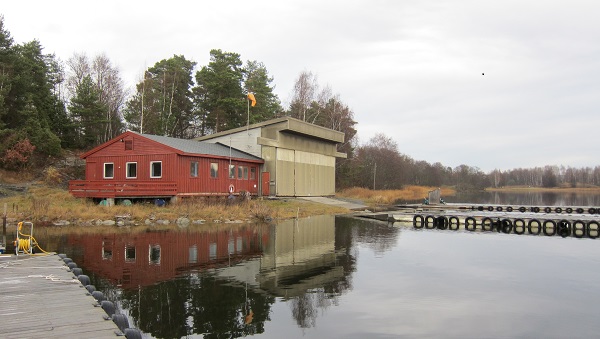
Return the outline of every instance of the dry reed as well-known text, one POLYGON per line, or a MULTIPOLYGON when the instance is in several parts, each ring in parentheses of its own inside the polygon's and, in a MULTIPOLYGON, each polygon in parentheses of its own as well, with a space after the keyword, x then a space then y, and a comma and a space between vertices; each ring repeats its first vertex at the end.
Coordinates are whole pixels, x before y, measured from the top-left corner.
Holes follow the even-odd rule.
MULTIPOLYGON (((361 200, 367 203, 376 204, 393 204, 402 201, 418 200, 427 197, 429 192, 437 188, 436 187, 416 186, 413 185, 407 186, 399 190, 371 190, 366 188, 354 187, 340 191, 337 195, 341 197, 361 200)), ((451 188, 443 187, 441 191, 442 196, 454 195, 455 191, 451 188)))

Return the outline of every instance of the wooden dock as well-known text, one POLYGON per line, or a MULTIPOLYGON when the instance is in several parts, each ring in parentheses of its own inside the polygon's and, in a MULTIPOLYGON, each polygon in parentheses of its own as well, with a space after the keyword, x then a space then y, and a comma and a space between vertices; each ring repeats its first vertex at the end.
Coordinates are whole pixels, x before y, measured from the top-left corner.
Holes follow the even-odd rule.
POLYGON ((39 256, 33 255, 10 256, 4 255, 0 257, 0 338, 116 338, 120 331, 113 321, 105 319, 106 314, 101 307, 94 307, 97 303, 93 297, 86 294, 87 290, 71 272, 61 259, 56 255, 39 256))

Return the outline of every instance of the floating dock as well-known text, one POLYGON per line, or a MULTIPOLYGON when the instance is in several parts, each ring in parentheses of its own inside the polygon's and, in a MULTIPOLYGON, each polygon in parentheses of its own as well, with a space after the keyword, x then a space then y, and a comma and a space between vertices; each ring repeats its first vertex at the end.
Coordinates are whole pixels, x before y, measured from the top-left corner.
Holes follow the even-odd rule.
POLYGON ((585 206, 566 207, 554 206, 521 206, 497 205, 435 204, 437 205, 404 205, 398 206, 392 211, 373 213, 360 213, 354 214, 360 217, 369 218, 411 226, 415 228, 478 231, 496 231, 504 233, 524 234, 568 237, 587 238, 600 238, 600 208, 585 206))
POLYGON ((0 259, 0 338, 116 338, 120 332, 118 327, 113 321, 107 320, 105 311, 99 306, 97 301, 74 275, 59 256, 55 255, 38 256, 34 255, 2 255, 0 259))

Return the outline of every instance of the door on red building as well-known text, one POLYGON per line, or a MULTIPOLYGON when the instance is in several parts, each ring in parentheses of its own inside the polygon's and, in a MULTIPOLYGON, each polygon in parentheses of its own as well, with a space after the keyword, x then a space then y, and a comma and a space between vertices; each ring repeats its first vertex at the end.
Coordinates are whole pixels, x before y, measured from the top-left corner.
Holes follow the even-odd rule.
POLYGON ((262 172, 262 194, 263 196, 267 196, 270 195, 270 189, 269 191, 270 185, 270 173, 268 172, 262 172))

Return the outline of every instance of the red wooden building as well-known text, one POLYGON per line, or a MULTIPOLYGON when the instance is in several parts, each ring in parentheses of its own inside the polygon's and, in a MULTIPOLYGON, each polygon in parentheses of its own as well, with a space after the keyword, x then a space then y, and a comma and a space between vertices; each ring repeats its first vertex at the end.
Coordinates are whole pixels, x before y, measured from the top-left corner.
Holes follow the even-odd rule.
POLYGON ((259 193, 259 182, 261 165, 265 162, 260 158, 220 143, 211 143, 144 134, 129 131, 81 155, 86 162, 85 180, 74 180, 69 182, 69 192, 77 197, 119 199, 148 198, 167 198, 172 199, 177 197, 238 194, 243 191, 255 195, 259 193))

